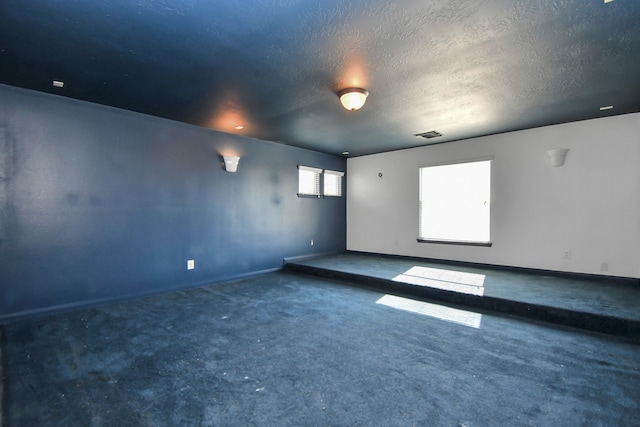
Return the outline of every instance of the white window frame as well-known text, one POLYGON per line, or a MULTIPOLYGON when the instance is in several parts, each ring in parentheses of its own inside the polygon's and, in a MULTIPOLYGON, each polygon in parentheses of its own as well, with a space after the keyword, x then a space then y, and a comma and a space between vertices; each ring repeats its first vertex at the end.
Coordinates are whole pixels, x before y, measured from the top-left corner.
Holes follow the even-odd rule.
POLYGON ((491 174, 493 158, 482 158, 463 161, 423 165, 419 166, 419 233, 418 242, 429 243, 438 243, 480 246, 491 246, 490 234, 491 212, 491 174), (446 179, 447 191, 440 191, 444 186, 429 189, 427 181, 432 178, 438 186, 438 175, 450 173, 467 165, 471 168, 476 168, 478 173, 488 166, 488 175, 487 180, 477 179, 471 179, 460 181, 451 178, 446 179), (451 220, 460 221, 460 227, 452 227, 448 224, 451 220), (476 225, 471 232, 468 225, 480 219, 481 223, 476 225), (435 206, 428 206, 430 199, 435 206), (428 211, 429 207, 436 210, 428 211))
POLYGON ((323 197, 342 197, 343 180, 344 172, 329 170, 324 170, 323 179, 323 197), (335 181, 333 183, 327 182, 333 180, 335 181), (329 180, 326 178, 331 177, 329 180))
POLYGON ((298 197, 311 197, 318 198, 321 196, 320 189, 320 176, 323 171, 322 169, 302 165, 298 165, 298 197))

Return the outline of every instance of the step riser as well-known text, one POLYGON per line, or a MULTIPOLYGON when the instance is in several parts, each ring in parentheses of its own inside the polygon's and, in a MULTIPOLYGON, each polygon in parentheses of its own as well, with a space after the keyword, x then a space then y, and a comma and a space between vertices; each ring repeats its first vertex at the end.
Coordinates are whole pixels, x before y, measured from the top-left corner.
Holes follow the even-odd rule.
POLYGON ((298 264, 294 262, 285 263, 285 270, 299 274, 340 281, 349 284, 394 295, 405 296, 459 306, 484 311, 495 314, 512 316, 565 326, 632 339, 640 342, 640 322, 597 314, 527 303, 488 296, 479 296, 403 283, 386 279, 298 264))

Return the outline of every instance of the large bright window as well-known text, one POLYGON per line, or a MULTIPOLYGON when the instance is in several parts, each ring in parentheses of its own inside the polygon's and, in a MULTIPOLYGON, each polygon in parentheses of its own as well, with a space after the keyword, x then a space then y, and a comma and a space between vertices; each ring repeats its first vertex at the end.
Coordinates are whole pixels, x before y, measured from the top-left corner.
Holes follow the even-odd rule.
POLYGON ((298 176, 298 196, 305 196, 320 197, 320 174, 322 173, 322 169, 299 165, 298 168, 299 173, 298 176))
POLYGON ((420 167, 419 229, 419 241, 449 243, 490 245, 490 200, 491 178, 491 160, 420 167))

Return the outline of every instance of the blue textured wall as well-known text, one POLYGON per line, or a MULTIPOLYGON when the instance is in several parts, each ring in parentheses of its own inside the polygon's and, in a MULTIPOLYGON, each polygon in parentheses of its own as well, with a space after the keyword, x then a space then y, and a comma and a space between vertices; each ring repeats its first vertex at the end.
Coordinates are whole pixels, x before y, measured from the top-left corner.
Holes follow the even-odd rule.
POLYGON ((248 138, 221 133, 153 117, 0 85, 0 320, 53 309, 212 283, 279 267, 285 257, 345 250, 345 199, 313 199, 297 197, 297 164, 344 171, 347 163, 343 158, 248 138), (239 170, 236 174, 224 172, 221 153, 241 155, 239 170), (186 271, 187 259, 195 259, 196 270, 186 271))

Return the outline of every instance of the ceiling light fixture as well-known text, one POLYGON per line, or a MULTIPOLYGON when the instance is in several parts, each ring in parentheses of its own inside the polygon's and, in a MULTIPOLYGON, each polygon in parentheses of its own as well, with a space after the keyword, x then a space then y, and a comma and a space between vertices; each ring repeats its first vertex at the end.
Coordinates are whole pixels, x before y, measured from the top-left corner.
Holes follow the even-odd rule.
POLYGON ((244 129, 244 126, 242 125, 239 125, 235 126, 235 128, 236 130, 240 130, 244 129))
POLYGON ((63 81, 53 80, 53 86, 59 88, 60 88, 64 87, 64 83, 63 81))
POLYGON ((339 97, 342 105, 346 110, 354 111, 360 109, 365 103, 369 92, 364 89, 360 88, 347 88, 338 92, 339 97))
POLYGON ((609 106, 605 106, 598 108, 601 110, 599 111, 604 111, 613 109, 613 105, 607 105, 609 106))

